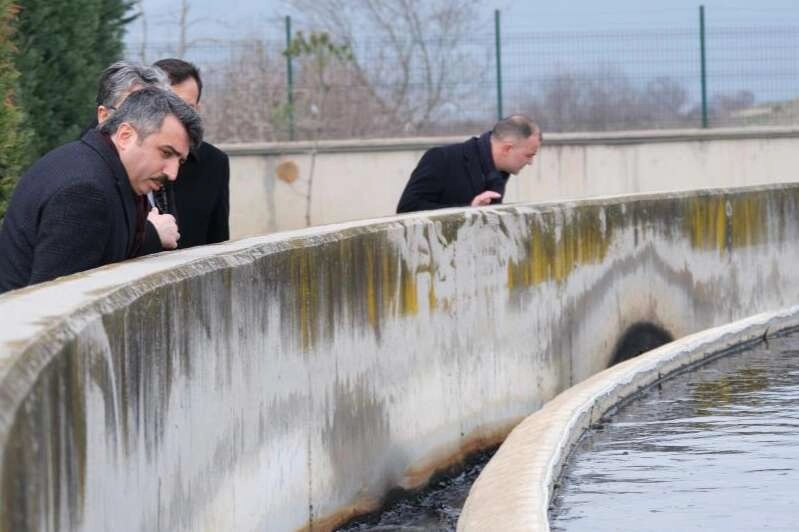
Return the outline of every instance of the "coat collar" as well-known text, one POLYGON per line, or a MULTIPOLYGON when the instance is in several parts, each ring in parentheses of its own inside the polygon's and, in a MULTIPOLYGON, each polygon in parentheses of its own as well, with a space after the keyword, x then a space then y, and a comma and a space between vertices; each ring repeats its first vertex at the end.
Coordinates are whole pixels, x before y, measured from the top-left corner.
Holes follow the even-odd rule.
POLYGON ((467 170, 473 190, 472 197, 473 197, 485 190, 485 179, 483 175, 481 167, 478 141, 478 137, 473 137, 466 142, 466 149, 464 150, 465 166, 467 170))
POLYGON ((126 221, 129 233, 135 231, 136 223, 135 194, 130 184, 130 180, 118 154, 114 146, 106 136, 101 133, 96 129, 88 129, 81 138, 81 141, 97 153, 110 169, 122 202, 124 208, 126 221))

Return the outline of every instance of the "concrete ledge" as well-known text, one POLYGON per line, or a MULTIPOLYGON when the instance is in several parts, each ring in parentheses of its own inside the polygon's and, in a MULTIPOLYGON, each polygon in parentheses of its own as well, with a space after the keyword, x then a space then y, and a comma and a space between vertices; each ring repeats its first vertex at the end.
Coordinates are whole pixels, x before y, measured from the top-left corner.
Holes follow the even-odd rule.
MULTIPOLYGON (((759 127, 737 128, 636 130, 622 131, 573 133, 545 133, 546 146, 590 145, 609 145, 696 141, 789 138, 799 137, 799 127, 785 126, 783 127, 759 127)), ((250 143, 220 144, 220 148, 231 156, 256 155, 285 155, 309 153, 363 153, 387 151, 424 150, 444 144, 461 142, 474 134, 465 133, 461 135, 449 136, 397 138, 306 141, 263 143, 250 143)))
POLYGON ((762 341, 766 336, 799 326, 799 305, 779 312, 764 313, 726 325, 695 333, 601 372, 561 393, 541 409, 528 417, 514 429, 485 468, 472 487, 458 523, 458 532, 497 530, 509 532, 549 531, 548 510, 554 487, 573 447, 582 434, 609 411, 658 381, 690 367, 728 353, 737 348, 762 341))
POLYGON ((194 531, 199 530, 329 530, 356 514, 374 509, 393 487, 414 488, 470 451, 501 440, 520 421, 567 388, 607 368, 621 339, 640 322, 651 324, 677 338, 752 315, 794 305, 799 298, 799 184, 552 203, 448 210, 308 229, 169 253, 106 267, 0 295, 0 530, 194 531))

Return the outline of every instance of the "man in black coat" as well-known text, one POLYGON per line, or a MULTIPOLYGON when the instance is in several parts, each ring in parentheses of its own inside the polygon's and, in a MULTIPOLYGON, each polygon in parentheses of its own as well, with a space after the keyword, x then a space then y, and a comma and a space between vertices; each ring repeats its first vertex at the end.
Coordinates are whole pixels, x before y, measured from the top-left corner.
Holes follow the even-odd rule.
MULTIPOLYGON (((203 142, 196 150, 192 150, 185 164, 181 167, 177 181, 172 185, 175 207, 175 213, 181 237, 178 243, 179 249, 229 240, 229 160, 226 154, 211 144, 203 142)), ((193 108, 198 109, 203 86, 199 71, 195 65, 180 59, 168 58, 157 61, 153 65, 164 71, 169 78, 172 90, 193 108)))
MULTIPOLYGON (((158 68, 128 61, 117 61, 105 69, 98 80, 98 90, 96 98, 96 119, 90 128, 96 127, 106 121, 120 106, 128 95, 145 87, 153 86, 169 90, 169 81, 165 73, 158 68)), ((144 244, 136 250, 139 256, 177 248, 178 229, 173 210, 150 208, 145 225, 144 244)), ((169 196, 172 190, 166 185, 157 194, 159 198, 169 196)), ((147 198, 152 198, 154 193, 149 193, 147 198)))
POLYGON ((498 122, 491 131, 461 143, 432 148, 423 155, 413 172, 398 203, 397 213, 402 213, 450 207, 486 205, 496 203, 501 203, 510 174, 516 175, 520 170, 531 163, 540 146, 542 138, 540 128, 529 118, 523 115, 513 115, 498 122))
POLYGON ((199 116, 175 94, 150 86, 132 94, 100 128, 87 131, 81 139, 55 149, 36 162, 21 178, 12 196, 0 233, 0 293, 17 288, 119 261, 136 255, 136 248, 142 245, 147 209, 144 194, 161 188, 164 182, 175 179, 181 162, 188 156, 189 148, 202 142, 202 129, 199 116))

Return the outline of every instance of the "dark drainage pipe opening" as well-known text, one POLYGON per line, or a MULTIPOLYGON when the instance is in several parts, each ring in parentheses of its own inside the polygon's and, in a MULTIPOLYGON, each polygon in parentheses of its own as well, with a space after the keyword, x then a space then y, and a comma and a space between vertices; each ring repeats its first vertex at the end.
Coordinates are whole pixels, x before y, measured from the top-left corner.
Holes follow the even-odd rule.
POLYGON ((618 342, 613 355, 610 366, 614 365, 670 342, 675 338, 667 331, 651 323, 637 323, 629 328, 622 338, 618 342))

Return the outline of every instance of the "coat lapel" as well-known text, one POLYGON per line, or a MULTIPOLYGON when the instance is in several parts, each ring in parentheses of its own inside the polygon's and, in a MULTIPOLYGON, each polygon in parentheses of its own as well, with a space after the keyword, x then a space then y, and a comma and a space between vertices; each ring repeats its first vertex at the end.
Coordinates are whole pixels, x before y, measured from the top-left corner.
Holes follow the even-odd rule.
POLYGON ((472 188, 472 198, 485 190, 485 180, 481 168, 479 157, 478 139, 474 137, 468 141, 464 151, 465 165, 472 188))
POLYGON ((125 219, 127 227, 127 234, 133 236, 135 232, 136 224, 136 206, 134 200, 135 196, 125 169, 114 147, 95 129, 90 129, 81 137, 81 141, 86 144, 98 153, 111 170, 125 215, 125 219))

